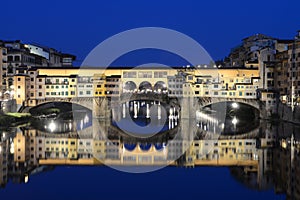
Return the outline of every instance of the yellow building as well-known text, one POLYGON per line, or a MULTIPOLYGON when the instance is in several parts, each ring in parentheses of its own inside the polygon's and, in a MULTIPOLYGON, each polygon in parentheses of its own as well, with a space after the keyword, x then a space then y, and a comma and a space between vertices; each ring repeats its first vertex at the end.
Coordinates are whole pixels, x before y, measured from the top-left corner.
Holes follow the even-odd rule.
POLYGON ((69 98, 80 97, 108 97, 119 96, 123 93, 131 92, 142 93, 152 92, 157 93, 167 93, 170 97, 174 96, 179 97, 185 96, 208 97, 235 98, 239 98, 256 99, 260 82, 258 69, 241 69, 207 68, 201 69, 197 68, 181 69, 130 69, 126 68, 110 69, 80 68, 53 68, 40 68, 29 70, 30 76, 20 75, 15 76, 14 85, 17 102, 20 106, 25 101, 30 106, 36 105, 36 100, 69 98))
POLYGON ((29 157, 29 142, 30 142, 28 137, 24 136, 22 132, 17 132, 17 133, 13 141, 14 141, 14 161, 17 163, 23 163, 27 161, 28 161, 29 157))
POLYGON ((105 74, 94 74, 93 79, 93 93, 95 97, 104 97, 106 93, 106 89, 105 86, 106 82, 106 78, 105 74))
POLYGON ((29 99, 29 95, 30 79, 28 75, 16 75, 12 78, 14 78, 14 97, 16 100, 17 104, 22 105, 24 104, 22 103, 26 103, 25 99, 29 99))
POLYGON ((217 164, 223 165, 225 163, 234 165, 239 162, 245 162, 249 161, 251 162, 253 161, 258 163, 258 155, 256 147, 256 139, 223 139, 219 140, 194 140, 190 148, 192 149, 189 152, 190 156, 195 160, 195 163, 209 161, 213 161, 217 164))

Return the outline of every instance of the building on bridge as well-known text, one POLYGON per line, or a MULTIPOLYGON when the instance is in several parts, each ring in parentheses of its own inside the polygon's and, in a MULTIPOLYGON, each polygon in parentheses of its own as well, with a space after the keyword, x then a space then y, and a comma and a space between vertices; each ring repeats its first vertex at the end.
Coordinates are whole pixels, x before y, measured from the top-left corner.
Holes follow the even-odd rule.
POLYGON ((234 98, 253 99, 257 99, 257 92, 260 83, 259 72, 257 69, 204 68, 197 66, 197 68, 188 69, 184 68, 164 69, 137 69, 119 68, 105 69, 62 67, 33 68, 29 69, 27 74, 19 74, 14 76, 14 95, 19 105, 32 106, 38 105, 40 100, 51 99, 89 98, 92 97, 118 97, 125 93, 145 93, 150 92, 167 94, 171 97, 183 97, 187 96, 198 97, 234 98))

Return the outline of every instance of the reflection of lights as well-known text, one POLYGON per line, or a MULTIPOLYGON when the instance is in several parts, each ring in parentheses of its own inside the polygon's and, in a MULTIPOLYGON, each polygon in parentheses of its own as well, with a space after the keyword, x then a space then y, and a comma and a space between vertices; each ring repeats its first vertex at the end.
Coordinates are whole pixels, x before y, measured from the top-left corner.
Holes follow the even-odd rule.
POLYGON ((217 119, 206 114, 200 111, 201 112, 197 111, 196 114, 196 118, 201 120, 202 119, 209 121, 213 123, 218 123, 218 119, 217 119))
POLYGON ((84 129, 83 128, 83 120, 81 120, 80 123, 80 130, 84 129))
POLYGON ((254 160, 258 160, 258 155, 257 154, 253 154, 253 158, 254 160))
POLYGON ((221 125, 222 130, 223 129, 225 128, 225 124, 223 122, 221 125))
POLYGON ((282 140, 281 143, 281 147, 285 149, 287 148, 287 145, 286 140, 282 140))
POLYGON ((56 124, 52 121, 52 123, 51 121, 48 127, 52 133, 56 128, 56 124))
POLYGON ((28 183, 29 179, 29 176, 27 175, 25 175, 24 182, 27 183, 28 183))
POLYGON ((2 153, 2 146, 0 146, 0 153, 2 153))
POLYGON ((89 116, 86 114, 84 118, 84 123, 88 123, 89 121, 89 116))
POLYGON ((11 142, 10 147, 10 153, 13 154, 14 154, 14 142, 11 142))
POLYGON ((231 104, 234 109, 235 107, 235 109, 239 107, 238 103, 234 102, 231 104))
POLYGON ((238 122, 237 118, 235 116, 232 121, 232 124, 236 125, 238 122))

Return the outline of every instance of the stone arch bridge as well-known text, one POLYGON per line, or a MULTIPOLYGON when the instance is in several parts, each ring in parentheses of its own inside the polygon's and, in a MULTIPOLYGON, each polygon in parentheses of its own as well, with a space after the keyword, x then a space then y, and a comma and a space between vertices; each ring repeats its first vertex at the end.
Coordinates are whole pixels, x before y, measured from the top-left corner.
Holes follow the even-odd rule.
MULTIPOLYGON (((63 98, 53 98, 37 99, 35 106, 37 106, 48 103, 57 102, 67 102, 80 105, 89 109, 93 112, 93 116, 103 118, 110 117, 110 109, 113 104, 118 104, 130 100, 155 100, 163 102, 170 103, 166 95, 160 94, 136 94, 124 94, 124 96, 107 98, 108 97, 85 97, 63 98)), ((224 102, 233 102, 242 103, 253 107, 258 110, 259 110, 261 118, 266 118, 267 114, 266 107, 264 103, 256 99, 232 98, 208 97, 198 97, 188 98, 191 99, 185 102, 185 97, 183 97, 181 101, 186 103, 180 103, 183 110, 185 106, 189 107, 189 113, 191 108, 196 109, 200 109, 206 106, 217 103, 224 102), (192 102, 190 100, 194 99, 192 102)))
POLYGON ((266 118, 267 116, 266 106, 265 103, 260 101, 261 100, 255 99, 236 98, 230 98, 212 97, 199 97, 197 102, 198 102, 199 107, 202 108, 209 105, 218 103, 227 102, 233 102, 245 104, 250 106, 258 110, 260 114, 260 118, 266 118))

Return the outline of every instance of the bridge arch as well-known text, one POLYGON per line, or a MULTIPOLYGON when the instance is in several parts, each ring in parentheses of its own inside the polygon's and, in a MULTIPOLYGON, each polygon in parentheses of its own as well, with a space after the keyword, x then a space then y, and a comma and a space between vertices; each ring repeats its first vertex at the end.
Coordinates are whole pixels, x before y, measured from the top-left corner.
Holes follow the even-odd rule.
POLYGON ((29 107, 29 111, 30 113, 37 112, 34 110, 37 110, 42 107, 45 106, 46 109, 48 104, 49 105, 48 108, 55 108, 59 107, 59 103, 65 104, 67 105, 61 105, 61 107, 65 107, 66 108, 65 106, 69 105, 69 109, 73 110, 75 105, 77 109, 78 108, 86 109, 92 112, 93 106, 88 103, 83 103, 76 101, 69 100, 63 101, 63 99, 59 100, 61 101, 51 100, 45 101, 47 100, 37 102, 37 104, 35 106, 29 107))
POLYGON ((131 81, 127 81, 123 86, 123 92, 132 92, 136 90, 137 88, 137 86, 135 82, 131 81))
POLYGON ((263 107, 263 106, 260 101, 256 99, 252 99, 236 98, 228 98, 210 97, 200 97, 202 98, 198 98, 198 102, 200 107, 205 107, 209 105, 223 102, 226 103, 233 103, 233 102, 245 104, 253 107, 257 109, 257 110, 261 110, 263 107))
POLYGON ((154 88, 153 86, 154 91, 159 92, 157 93, 163 92, 167 90, 167 86, 165 82, 161 81, 159 81, 155 83, 154 88))
POLYGON ((142 151, 149 151, 152 145, 148 143, 149 144, 145 144, 141 143, 139 146, 142 151))
POLYGON ((160 143, 156 143, 154 146, 157 152, 158 151, 162 151, 164 148, 164 144, 160 143))
POLYGON ((141 82, 139 86, 139 90, 143 92, 152 91, 152 87, 151 83, 147 81, 142 81, 144 82, 141 82))
POLYGON ((136 144, 132 144, 126 143, 123 145, 126 150, 131 152, 134 151, 137 145, 136 144))

